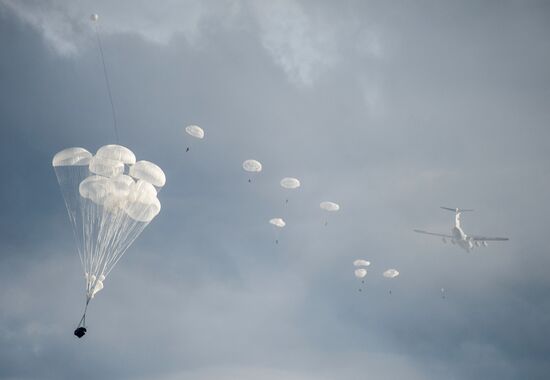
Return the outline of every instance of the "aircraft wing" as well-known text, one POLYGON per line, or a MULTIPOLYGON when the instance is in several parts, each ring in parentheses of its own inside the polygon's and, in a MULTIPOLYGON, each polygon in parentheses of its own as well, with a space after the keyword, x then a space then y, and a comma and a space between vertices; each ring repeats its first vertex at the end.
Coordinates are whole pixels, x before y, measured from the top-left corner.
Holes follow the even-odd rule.
POLYGON ((445 234, 435 233, 430 232, 416 229, 415 229, 412 231, 419 233, 431 235, 452 239, 452 236, 450 235, 445 234))
POLYGON ((503 237, 494 237, 476 236, 467 236, 470 238, 474 241, 505 241, 509 240, 509 238, 503 237))

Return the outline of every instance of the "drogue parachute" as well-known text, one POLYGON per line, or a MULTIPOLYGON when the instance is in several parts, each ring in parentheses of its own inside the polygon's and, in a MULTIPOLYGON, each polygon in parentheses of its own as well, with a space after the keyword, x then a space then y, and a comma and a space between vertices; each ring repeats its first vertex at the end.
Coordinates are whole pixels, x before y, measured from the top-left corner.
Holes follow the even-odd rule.
POLYGON ((147 161, 137 161, 133 151, 119 145, 108 145, 101 147, 94 156, 84 148, 68 148, 57 153, 53 158, 52 162, 68 213, 77 244, 77 248, 84 273, 86 304, 83 316, 75 333, 80 339, 86 332, 86 313, 89 302, 103 289, 105 280, 126 251, 134 241, 161 210, 161 205, 157 195, 158 190, 165 185, 166 179, 164 172, 156 165, 147 161))

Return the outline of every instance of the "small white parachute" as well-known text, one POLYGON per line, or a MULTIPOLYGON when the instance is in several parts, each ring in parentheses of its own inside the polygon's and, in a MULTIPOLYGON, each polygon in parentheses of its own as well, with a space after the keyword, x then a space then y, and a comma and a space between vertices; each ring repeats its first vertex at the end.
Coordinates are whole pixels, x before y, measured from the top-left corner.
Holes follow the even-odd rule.
POLYGON ((340 208, 340 206, 336 203, 328 201, 324 201, 320 203, 320 208, 326 211, 331 212, 335 212, 339 210, 340 208))
POLYGON ((395 269, 389 269, 382 273, 385 278, 394 278, 398 276, 399 276, 400 272, 395 269))
POLYGON ((354 271, 355 277, 359 279, 363 279, 367 274, 367 270, 363 268, 359 268, 354 271))
POLYGON ((91 20, 95 22, 98 21, 99 17, 99 15, 97 14, 92 14, 90 17, 91 20))
POLYGON ((282 218, 274 218, 270 219, 269 223, 279 228, 281 228, 285 227, 286 223, 282 218))
POLYGON ((295 189, 300 187, 301 185, 300 181, 296 178, 290 177, 284 177, 280 182, 280 184, 283 188, 288 189, 295 189))
POLYGON ((253 159, 248 159, 243 162, 242 166, 245 171, 250 172, 261 172, 262 168, 262 164, 258 161, 253 159))
POLYGON ((370 261, 365 260, 361 259, 358 259, 354 261, 353 264, 355 267, 366 267, 370 266, 370 261))
POLYGON ((204 130, 200 127, 196 125, 190 125, 185 128, 186 133, 198 139, 203 139, 205 135, 204 130))

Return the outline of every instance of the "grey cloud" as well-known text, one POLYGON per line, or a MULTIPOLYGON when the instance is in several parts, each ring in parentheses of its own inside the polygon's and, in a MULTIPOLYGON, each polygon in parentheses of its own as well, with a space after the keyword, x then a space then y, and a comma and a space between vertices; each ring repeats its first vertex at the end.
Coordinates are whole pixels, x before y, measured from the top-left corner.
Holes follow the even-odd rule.
MULTIPOLYGON (((288 76, 290 81, 298 85, 310 85, 328 68, 334 65, 339 58, 338 33, 331 20, 324 13, 308 14, 300 2, 291 0, 274 3, 230 0, 207 4, 194 0, 153 2, 96 2, 92 4, 67 3, 63 1, 53 0, 46 3, 33 1, 25 2, 2 0, 3 6, 42 34, 46 42, 61 56, 73 56, 80 53, 83 47, 88 47, 92 38, 93 26, 89 16, 93 13, 100 13, 99 31, 103 34, 124 34, 137 35, 151 43, 169 46, 175 36, 184 36, 190 43, 199 47, 212 28, 246 29, 253 30, 258 27, 262 44, 272 57, 275 63, 281 67, 288 76)), ((381 55, 380 41, 375 35, 366 33, 359 41, 359 49, 373 56, 381 55)))
MULTIPOLYGON (((542 5, 426 3, 415 5, 361 2, 312 4, 290 3, 298 31, 276 19, 268 22, 321 52, 301 57, 284 37, 275 36, 267 49, 262 23, 252 5, 232 8, 242 25, 218 26, 213 15, 201 19, 195 41, 182 30, 154 43, 131 31, 105 30, 104 47, 120 124, 121 143, 164 168, 169 181, 159 196, 164 209, 131 248, 90 308, 89 333, 82 342, 70 335, 83 305, 82 276, 65 212, 50 164, 53 153, 68 146, 81 145, 93 150, 114 139, 98 53, 91 43, 69 59, 44 44, 44 33, 13 17, 13 10, 0 12, 0 43, 6 53, 0 61, 0 157, 3 164, 2 215, 0 221, 0 378, 98 378, 142 379, 262 377, 317 378, 451 378, 544 379, 548 371, 548 258, 546 246, 549 132, 548 99, 548 9, 542 5), (411 231, 413 227, 448 231, 452 216, 438 206, 476 208, 463 219, 467 233, 510 235, 511 240, 468 255, 411 231), (357 292, 351 261, 360 257, 372 261, 364 294, 357 292), (203 126, 208 136, 186 155, 183 127, 191 122, 203 126), (252 156, 264 162, 264 172, 249 185, 239 163, 252 156), (268 219, 280 215, 288 222, 276 247, 268 219), (277 182, 288 175, 299 177, 303 187, 288 196, 277 182), (343 209, 327 219, 317 205, 323 200, 337 201, 343 209), (379 274, 390 266, 399 269, 402 275, 390 283, 379 274), (287 55, 287 71, 282 70, 277 55, 287 55), (439 288, 446 288, 447 299, 440 299, 439 288)), ((71 4, 44 8, 44 12, 75 19, 71 4)), ((130 10, 147 21, 147 5, 130 10)), ((216 15, 220 8, 203 5, 202 14, 216 15)), ((97 11, 115 19, 122 18, 122 5, 118 12, 97 11)), ((173 17, 160 13, 169 29, 173 17)), ((25 9, 36 9, 36 3, 22 3, 25 9)))

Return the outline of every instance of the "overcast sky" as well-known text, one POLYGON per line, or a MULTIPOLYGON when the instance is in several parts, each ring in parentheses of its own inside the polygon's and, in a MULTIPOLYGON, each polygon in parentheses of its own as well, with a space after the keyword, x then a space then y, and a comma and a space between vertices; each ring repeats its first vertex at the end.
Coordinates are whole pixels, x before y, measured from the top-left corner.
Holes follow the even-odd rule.
POLYGON ((550 7, 545 1, 238 1, 114 1, 0 0, 0 216, 0 379, 254 380, 261 379, 547 379, 550 372, 550 259, 547 239, 550 222, 550 7), (119 125, 120 143, 164 169, 168 182, 159 196, 163 209, 117 265, 88 311, 88 333, 81 341, 71 335, 84 307, 84 282, 73 236, 51 164, 52 155, 64 148, 79 145, 92 151, 115 140, 101 60, 89 16, 99 13, 99 27, 119 125), (438 206, 473 208, 477 211, 462 216, 466 233, 511 237, 468 254, 433 237, 413 234, 413 227, 448 233, 454 216, 438 206), (372 261, 364 291, 359 293, 351 262, 359 257, 372 261), (240 165, 248 157, 260 160, 265 168, 250 184, 240 165), (204 141, 192 141, 182 130, 188 124, 199 124, 207 132, 204 141), (280 178, 298 176, 303 186, 290 194, 278 186, 280 178), (342 211, 327 218, 317 205, 326 199, 340 203, 342 211), (281 216, 288 222, 275 245, 275 233, 268 219, 281 216), (394 280, 383 279, 381 273, 392 266, 402 273, 394 280))

